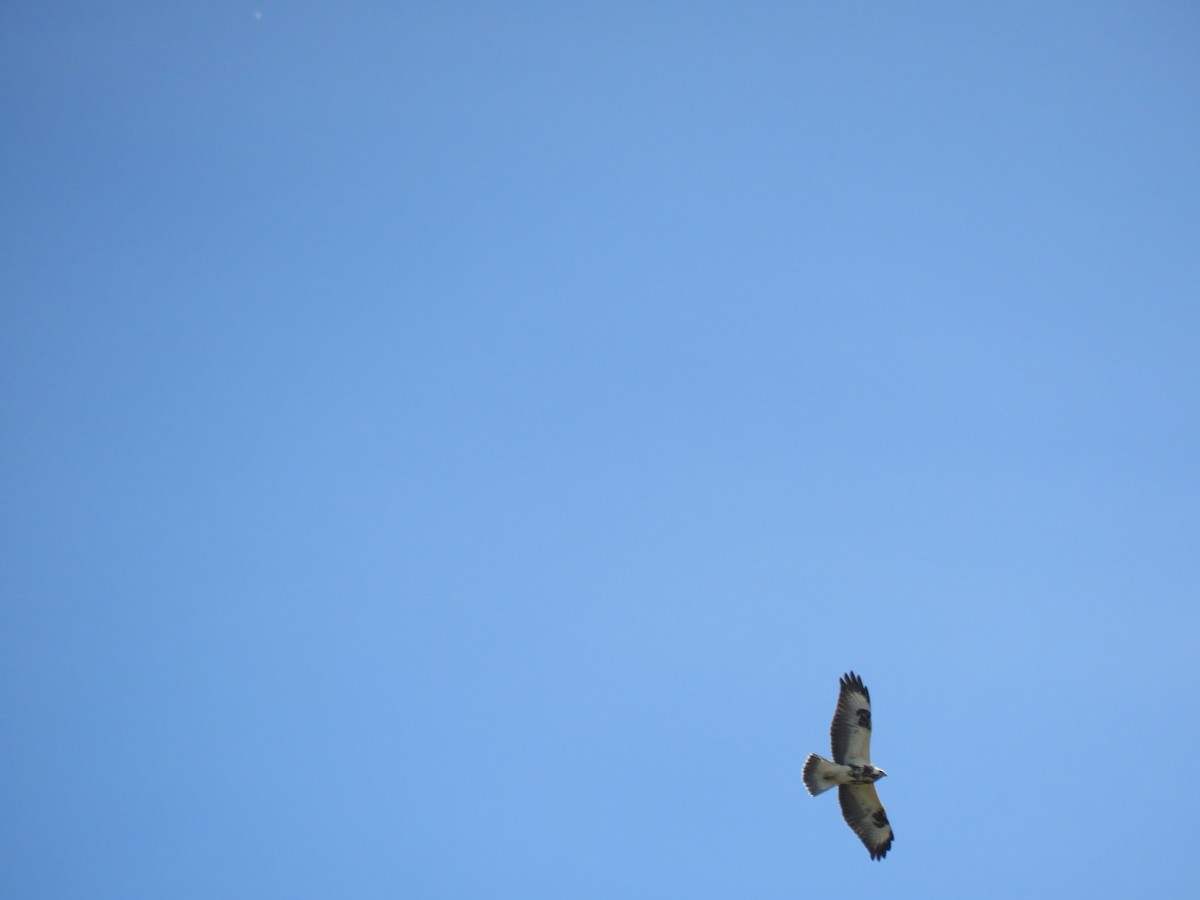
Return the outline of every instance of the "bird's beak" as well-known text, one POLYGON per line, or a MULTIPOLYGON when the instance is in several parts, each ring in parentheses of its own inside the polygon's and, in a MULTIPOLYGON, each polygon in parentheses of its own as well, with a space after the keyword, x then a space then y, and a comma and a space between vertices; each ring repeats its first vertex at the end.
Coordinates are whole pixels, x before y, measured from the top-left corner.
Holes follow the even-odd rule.
POLYGON ((887 776, 887 772, 883 770, 879 770, 880 772, 880 776, 878 777, 885 777, 887 776))

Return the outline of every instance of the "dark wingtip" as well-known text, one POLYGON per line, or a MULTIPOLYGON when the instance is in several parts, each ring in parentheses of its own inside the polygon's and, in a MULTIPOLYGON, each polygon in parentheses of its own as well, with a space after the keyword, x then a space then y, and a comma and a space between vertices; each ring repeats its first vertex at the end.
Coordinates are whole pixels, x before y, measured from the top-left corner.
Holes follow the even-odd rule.
POLYGON ((861 676, 857 675, 852 669, 840 678, 840 684, 843 689, 849 689, 859 691, 869 700, 869 692, 863 683, 861 676))
POLYGON ((871 859, 876 861, 881 860, 886 856, 891 847, 895 837, 893 832, 885 843, 876 848, 870 853, 871 859))

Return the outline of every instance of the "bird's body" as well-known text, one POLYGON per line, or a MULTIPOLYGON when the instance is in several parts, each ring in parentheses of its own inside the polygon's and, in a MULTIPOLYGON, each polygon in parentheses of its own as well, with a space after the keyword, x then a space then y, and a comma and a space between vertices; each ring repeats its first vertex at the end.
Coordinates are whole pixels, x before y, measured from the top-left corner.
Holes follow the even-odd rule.
POLYGON ((893 843, 894 834, 874 786, 875 782, 888 774, 870 763, 871 711, 869 693, 858 675, 852 671, 841 677, 839 699, 831 727, 832 761, 811 753, 804 765, 803 780, 810 793, 815 796, 835 786, 839 787, 839 800, 845 820, 866 846, 873 860, 884 858, 893 843))
POLYGON ((834 786, 849 785, 865 785, 872 784, 886 774, 880 769, 866 765, 839 765, 815 754, 810 754, 804 768, 804 780, 811 794, 815 796, 834 786))

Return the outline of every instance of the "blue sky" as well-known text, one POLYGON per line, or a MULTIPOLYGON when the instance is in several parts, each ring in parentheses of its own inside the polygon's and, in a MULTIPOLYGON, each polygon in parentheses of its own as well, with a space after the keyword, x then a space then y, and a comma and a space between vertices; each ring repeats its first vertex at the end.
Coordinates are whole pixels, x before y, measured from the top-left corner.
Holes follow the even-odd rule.
POLYGON ((1200 15, 1187 3, 86 4, 8 4, 0 11, 2 498, 0 889, 9 897, 793 898, 885 889, 889 898, 1195 896, 1192 820, 1200 795, 1189 759, 1197 737, 1200 456, 1200 15), (808 798, 799 777, 805 755, 824 751, 840 673, 861 671, 875 699, 874 753, 897 842, 885 862, 872 864, 828 797, 808 798))

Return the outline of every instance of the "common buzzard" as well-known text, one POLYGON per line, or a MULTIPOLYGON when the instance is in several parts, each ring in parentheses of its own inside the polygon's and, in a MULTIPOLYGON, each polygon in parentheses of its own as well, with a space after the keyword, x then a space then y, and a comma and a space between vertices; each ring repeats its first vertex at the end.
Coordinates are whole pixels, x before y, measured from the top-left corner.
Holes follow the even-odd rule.
POLYGON ((840 678, 840 694, 831 727, 832 762, 816 754, 809 754, 803 769, 803 780, 810 794, 815 796, 836 785, 844 818, 869 851, 872 860, 884 859, 893 842, 894 834, 873 783, 888 773, 870 764, 871 708, 869 693, 860 676, 851 671, 840 678))

